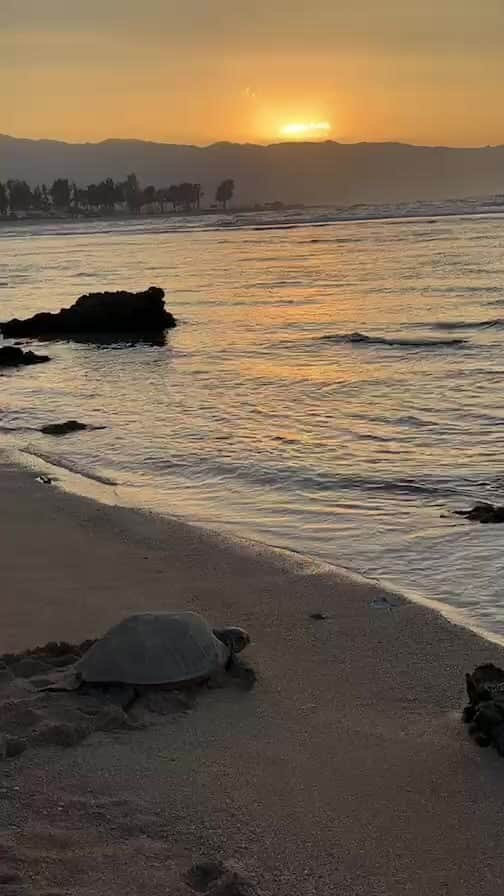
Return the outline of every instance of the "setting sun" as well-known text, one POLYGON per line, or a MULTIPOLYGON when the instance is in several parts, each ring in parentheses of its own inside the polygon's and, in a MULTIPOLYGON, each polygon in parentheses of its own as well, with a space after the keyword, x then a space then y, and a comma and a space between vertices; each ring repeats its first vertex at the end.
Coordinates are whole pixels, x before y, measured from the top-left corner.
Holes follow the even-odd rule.
POLYGON ((280 136, 292 139, 317 138, 328 136, 331 130, 331 124, 325 120, 320 122, 294 122, 283 125, 280 129, 280 136))

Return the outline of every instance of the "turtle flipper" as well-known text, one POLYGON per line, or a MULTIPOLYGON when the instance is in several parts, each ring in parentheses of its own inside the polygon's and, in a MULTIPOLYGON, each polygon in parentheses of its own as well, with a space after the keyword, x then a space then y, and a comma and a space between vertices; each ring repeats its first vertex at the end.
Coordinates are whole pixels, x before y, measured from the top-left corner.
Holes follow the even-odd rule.
POLYGON ((51 674, 51 684, 50 684, 38 689, 41 692, 69 692, 78 690, 82 683, 82 677, 79 672, 67 669, 59 673, 51 674))

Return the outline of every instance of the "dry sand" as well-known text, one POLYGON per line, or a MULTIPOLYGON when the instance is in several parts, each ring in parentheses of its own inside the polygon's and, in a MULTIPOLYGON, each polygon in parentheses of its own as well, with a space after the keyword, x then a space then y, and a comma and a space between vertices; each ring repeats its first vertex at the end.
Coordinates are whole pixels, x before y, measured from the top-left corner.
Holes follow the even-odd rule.
MULTIPOLYGON (((134 896, 190 896, 182 874, 200 856, 233 864, 266 896, 337 896, 446 896, 502 896, 504 881, 502 818, 504 806, 504 762, 492 750, 480 750, 469 740, 458 716, 464 701, 463 673, 483 660, 504 664, 504 651, 425 608, 399 598, 392 610, 373 605, 383 592, 372 585, 297 556, 231 540, 182 523, 98 504, 35 482, 33 475, 5 465, 0 468, 1 536, 0 651, 19 650, 54 639, 77 641, 97 635, 125 614, 144 609, 196 609, 217 623, 232 622, 248 627, 254 641, 247 654, 259 677, 254 690, 203 690, 192 710, 158 719, 146 730, 96 733, 77 746, 32 749, 0 766, 0 892, 9 896, 134 896), (329 617, 318 621, 309 617, 318 610, 329 617)), ((222 887, 221 895, 247 891, 222 887)))

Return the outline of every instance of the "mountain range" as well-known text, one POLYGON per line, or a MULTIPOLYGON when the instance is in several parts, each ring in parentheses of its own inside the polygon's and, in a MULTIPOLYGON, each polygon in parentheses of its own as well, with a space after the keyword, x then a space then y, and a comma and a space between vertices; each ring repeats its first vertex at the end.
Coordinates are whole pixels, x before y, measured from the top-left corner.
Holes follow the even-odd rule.
POLYGON ((0 181, 16 178, 25 179, 33 186, 37 183, 51 183, 56 177, 63 177, 82 185, 108 178, 121 179, 134 171, 143 185, 165 186, 183 181, 200 182, 209 204, 213 198, 217 184, 224 178, 233 178, 236 183, 235 203, 242 204, 273 202, 313 204, 387 202, 456 198, 504 193, 504 146, 472 148, 425 147, 398 143, 371 143, 343 144, 330 141, 315 143, 281 143, 269 145, 218 143, 205 147, 116 139, 95 143, 73 144, 51 140, 33 140, 0 135, 0 181))

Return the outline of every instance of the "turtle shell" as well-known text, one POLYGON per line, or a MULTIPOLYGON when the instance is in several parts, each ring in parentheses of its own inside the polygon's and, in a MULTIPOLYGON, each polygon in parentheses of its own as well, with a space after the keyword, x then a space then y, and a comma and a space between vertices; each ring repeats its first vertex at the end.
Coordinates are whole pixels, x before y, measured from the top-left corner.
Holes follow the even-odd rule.
POLYGON ((216 637, 207 621, 198 614, 191 612, 155 612, 131 615, 108 630, 104 636, 94 644, 76 665, 76 670, 84 681, 92 683, 119 683, 145 685, 156 685, 167 684, 176 685, 204 680, 226 665, 230 655, 230 649, 216 637))

